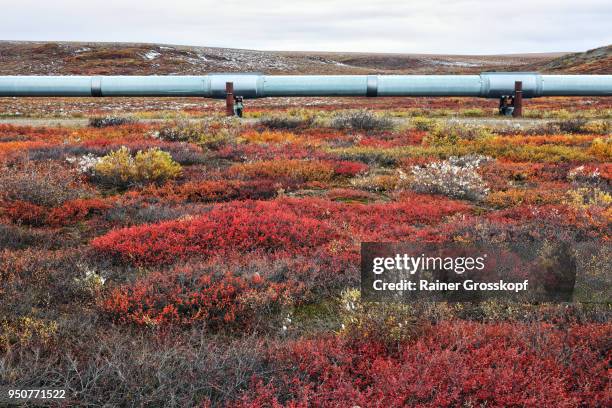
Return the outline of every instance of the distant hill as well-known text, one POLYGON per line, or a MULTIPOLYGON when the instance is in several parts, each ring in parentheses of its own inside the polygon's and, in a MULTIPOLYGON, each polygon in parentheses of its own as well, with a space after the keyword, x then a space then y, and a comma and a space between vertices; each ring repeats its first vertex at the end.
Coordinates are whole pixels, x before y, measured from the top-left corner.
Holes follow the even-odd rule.
POLYGON ((544 63, 535 64, 534 68, 544 72, 574 73, 575 74, 583 73, 594 74, 612 74, 612 45, 610 45, 579 53, 573 53, 565 55, 544 63))
POLYGON ((275 74, 365 74, 369 73, 394 74, 429 74, 476 73, 485 71, 536 70, 544 72, 591 73, 612 73, 611 45, 582 53, 562 53, 476 56, 420 54, 331 53, 317 52, 283 52, 152 44, 116 43, 33 42, 0 41, 0 75, 114 75, 190 74, 194 75, 216 72, 254 71, 275 74))

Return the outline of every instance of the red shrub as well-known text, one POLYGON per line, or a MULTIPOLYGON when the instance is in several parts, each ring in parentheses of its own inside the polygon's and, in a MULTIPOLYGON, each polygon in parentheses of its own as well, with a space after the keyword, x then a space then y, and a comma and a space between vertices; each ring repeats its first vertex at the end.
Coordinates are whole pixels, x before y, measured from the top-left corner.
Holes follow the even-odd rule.
POLYGON ((207 258, 214 255, 233 252, 240 253, 245 256, 250 253, 259 251, 273 253, 282 251, 295 255, 306 253, 332 240, 335 235, 330 227, 319 221, 305 217, 300 217, 286 211, 277 202, 245 202, 219 207, 202 216, 191 220, 175 221, 116 230, 93 240, 92 245, 100 253, 139 265, 152 264, 166 264, 191 257, 200 257, 207 258))
POLYGON ((362 173, 368 170, 368 166, 364 163, 351 161, 330 161, 330 163, 333 168, 335 175, 345 177, 352 177, 360 173, 362 173))
POLYGON ((328 338, 297 341, 290 345, 273 349, 269 356, 288 374, 275 376, 275 380, 267 383, 256 377, 251 388, 237 406, 291 406, 295 407, 318 406, 372 406, 398 407, 413 406, 426 407, 471 406, 503 407, 514 406, 539 407, 609 406, 612 400, 608 387, 608 359, 610 355, 604 340, 612 335, 610 325, 596 324, 559 330, 545 324, 528 325, 501 323, 488 325, 462 322, 448 322, 440 325, 413 344, 404 344, 399 352, 390 352, 377 343, 349 343, 339 338, 328 338))
POLYGON ((101 254, 109 255, 119 260, 140 265, 166 264, 191 257, 207 258, 216 254, 264 252, 272 254, 281 253, 296 255, 309 253, 318 247, 340 238, 351 248, 363 241, 419 239, 415 226, 433 223, 448 215, 469 210, 470 207, 460 202, 424 195, 404 195, 399 202, 364 205, 333 202, 322 199, 282 199, 271 202, 246 201, 219 206, 208 213, 192 220, 175 221, 116 230, 93 240, 92 245, 101 254))
POLYGON ((198 322, 205 322, 208 327, 214 330, 225 328, 239 328, 246 331, 254 322, 255 313, 262 308, 268 309, 281 306, 288 301, 289 285, 272 283, 256 275, 250 278, 235 276, 230 273, 220 274, 206 272, 206 267, 186 266, 171 271, 154 273, 130 285, 125 285, 115 289, 101 302, 102 309, 118 322, 151 325, 167 324, 188 325, 198 322))
POLYGON ((105 210, 112 208, 112 204, 106 200, 94 198, 95 199, 78 199, 66 202, 60 207, 55 208, 47 215, 47 221, 50 225, 57 226, 72 224, 85 220, 86 218, 95 214, 99 214, 105 210))
POLYGON ((443 217, 457 213, 470 211, 470 206, 458 201, 428 195, 412 194, 403 194, 397 202, 367 204, 332 202, 322 199, 299 199, 289 198, 280 201, 295 213, 305 217, 310 217, 326 221, 342 230, 348 230, 351 239, 358 241, 410 240, 414 238, 415 227, 440 221, 443 217))
POLYGON ((14 222, 22 223, 27 225, 38 226, 44 225, 48 210, 44 207, 40 206, 24 201, 13 201, 2 205, 4 213, 14 222))
POLYGON ((23 201, 15 201, 8 203, 2 205, 4 212, 12 221, 34 226, 41 226, 45 225, 56 226, 62 226, 75 223, 84 220, 91 215, 98 214, 103 211, 112 207, 110 203, 102 199, 77 199, 68 201, 59 207, 51 208, 40 206, 23 201))

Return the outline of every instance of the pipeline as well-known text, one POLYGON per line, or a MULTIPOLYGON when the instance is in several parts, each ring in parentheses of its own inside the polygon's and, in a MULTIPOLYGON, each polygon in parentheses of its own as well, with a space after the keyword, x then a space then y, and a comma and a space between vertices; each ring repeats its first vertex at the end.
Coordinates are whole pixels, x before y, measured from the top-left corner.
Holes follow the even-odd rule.
POLYGON ((548 96, 612 96, 612 75, 543 75, 532 72, 518 72, 496 73, 486 72, 479 75, 292 75, 234 74, 211 74, 200 76, 0 76, 0 96, 5 97, 147 97, 199 97, 223 99, 227 98, 226 83, 232 82, 234 95, 246 98, 313 96, 364 96, 375 97, 398 96, 453 96, 495 98, 513 94, 516 80, 522 82, 522 98, 548 96))

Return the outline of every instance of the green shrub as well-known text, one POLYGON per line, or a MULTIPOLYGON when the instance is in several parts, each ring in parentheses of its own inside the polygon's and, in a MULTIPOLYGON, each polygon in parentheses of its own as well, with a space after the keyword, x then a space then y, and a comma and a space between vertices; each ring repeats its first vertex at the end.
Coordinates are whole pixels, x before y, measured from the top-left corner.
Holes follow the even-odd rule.
POLYGON ((418 117, 414 117, 411 121, 412 126, 416 129, 422 131, 431 131, 435 129, 439 125, 437 121, 433 119, 419 116, 418 117))
POLYGON ((477 108, 470 108, 472 109, 467 109, 461 112, 463 116, 468 117, 481 117, 485 116, 485 112, 481 109, 477 108))
POLYGON ((462 140, 473 141, 484 141, 490 139, 493 135, 490 130, 481 126, 466 125, 455 123, 448 123, 444 126, 437 126, 422 140, 426 145, 442 147, 455 145, 462 140))

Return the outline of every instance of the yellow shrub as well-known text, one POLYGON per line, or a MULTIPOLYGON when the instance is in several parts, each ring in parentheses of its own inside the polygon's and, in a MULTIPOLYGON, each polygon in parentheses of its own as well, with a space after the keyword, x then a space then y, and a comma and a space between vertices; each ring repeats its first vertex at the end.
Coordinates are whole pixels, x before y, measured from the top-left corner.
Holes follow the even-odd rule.
POLYGON ((298 141, 300 139, 294 134, 290 132, 270 131, 256 132, 258 131, 248 131, 241 135, 240 139, 253 143, 290 143, 298 141))
POLYGON ((388 302, 366 302, 361 299, 361 294, 359 290, 353 289, 343 292, 341 300, 341 319, 342 323, 340 335, 350 340, 365 341, 372 340, 385 342, 390 345, 413 339, 422 334, 426 327, 425 319, 420 319, 415 309, 410 305, 402 303, 388 302))
POLYGON ((113 184, 128 184, 134 177, 134 162, 129 150, 127 147, 121 147, 120 149, 112 152, 100 159, 100 160, 94 167, 95 174, 99 177, 110 181, 112 178, 113 184))
POLYGON ((153 148, 146 151, 138 151, 134 159, 136 179, 139 181, 150 182, 157 182, 175 178, 181 175, 182 169, 180 165, 172 159, 170 154, 157 148, 153 148))
POLYGON ((431 131, 435 129, 439 125, 437 121, 433 119, 419 116, 418 117, 414 117, 411 121, 412 126, 416 129, 418 130, 425 131, 431 131))
POLYGON ((378 192, 395 190, 400 184, 402 180, 399 173, 393 174, 377 174, 369 175, 352 179, 351 183, 354 187, 369 191, 378 192))
POLYGON ((34 339, 41 342, 46 342, 51 340, 57 332, 57 323, 53 321, 49 322, 39 319, 31 317, 22 317, 15 320, 8 320, 0 321, 0 351, 5 350, 14 345, 23 345, 28 343, 34 339))
POLYGON ((500 208, 503 208, 515 206, 522 204, 535 204, 539 205, 550 204, 555 204, 562 201, 562 195, 553 191, 542 191, 522 189, 513 189, 505 191, 497 191, 489 194, 486 199, 487 204, 500 208))
POLYGON ((568 192, 566 202, 567 204, 579 209, 586 209, 591 206, 604 207, 608 207, 612 205, 612 195, 597 188, 579 188, 568 192))
POLYGON ((103 183, 119 187, 125 187, 132 184, 159 182, 178 177, 182 171, 181 166, 173 160, 169 153, 162 151, 157 148, 148 149, 147 151, 138 151, 135 157, 132 157, 129 148, 123 147, 118 150, 112 152, 101 158, 94 168, 94 173, 96 178, 103 183))
POLYGON ((483 142, 488 140, 493 137, 492 133, 486 128, 479 126, 454 124, 441 127, 443 126, 436 126, 423 140, 424 144, 428 146, 445 147, 453 146, 466 141, 474 141, 483 142))
POLYGON ((594 156, 604 161, 608 161, 612 160, 612 138, 608 138, 604 139, 600 138, 596 138, 592 143, 589 152, 594 156))
POLYGON ((481 109, 477 108, 472 108, 464 110, 460 113, 464 116, 469 117, 481 117, 485 116, 485 112, 481 109))
POLYGON ((185 141, 198 144, 202 147, 210 149, 215 149, 236 138, 242 129, 242 127, 239 122, 230 118, 218 119, 213 118, 202 121, 195 122, 184 120, 180 120, 160 128, 156 136, 163 140, 170 141, 185 141))
POLYGON ((589 121, 581 127, 584 132, 596 134, 610 134, 612 131, 612 124, 610 121, 602 120, 597 121, 589 121))

